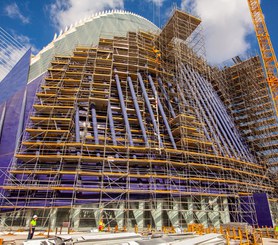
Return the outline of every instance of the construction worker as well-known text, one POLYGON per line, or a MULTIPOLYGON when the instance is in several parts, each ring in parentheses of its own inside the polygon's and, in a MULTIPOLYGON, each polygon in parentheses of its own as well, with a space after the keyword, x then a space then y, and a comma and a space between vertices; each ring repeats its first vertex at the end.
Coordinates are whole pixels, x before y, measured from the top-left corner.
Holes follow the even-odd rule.
POLYGON ((161 55, 160 50, 156 49, 154 45, 152 49, 155 54, 156 60, 155 58, 156 63, 159 63, 160 61, 161 55))
POLYGON ((36 221, 38 217, 37 215, 34 215, 31 221, 30 222, 29 231, 28 235, 27 240, 32 239, 34 234, 36 225, 37 223, 36 221))
POLYGON ((104 229, 104 224, 102 219, 100 219, 99 223, 99 227, 98 228, 101 233, 104 229))

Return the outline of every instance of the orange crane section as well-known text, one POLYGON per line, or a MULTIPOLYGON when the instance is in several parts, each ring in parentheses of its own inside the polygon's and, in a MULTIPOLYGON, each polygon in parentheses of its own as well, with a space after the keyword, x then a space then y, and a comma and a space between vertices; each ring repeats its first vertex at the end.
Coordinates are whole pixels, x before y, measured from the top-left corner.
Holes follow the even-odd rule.
POLYGON ((271 94, 273 100, 275 105, 276 114, 278 117, 278 67, 277 60, 272 44, 269 33, 267 28, 262 10, 260 4, 259 0, 247 0, 249 7, 255 30, 260 49, 261 54, 266 75, 267 80, 270 88, 271 94))

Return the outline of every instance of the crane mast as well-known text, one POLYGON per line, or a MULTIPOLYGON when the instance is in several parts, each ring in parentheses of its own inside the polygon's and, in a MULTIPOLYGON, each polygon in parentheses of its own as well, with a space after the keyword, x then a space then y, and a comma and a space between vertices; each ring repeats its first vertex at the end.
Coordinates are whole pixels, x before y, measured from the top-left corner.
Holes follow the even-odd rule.
POLYGON ((247 0, 249 7, 257 38, 260 49, 261 54, 265 71, 267 81, 269 85, 272 98, 273 99, 276 113, 276 116, 278 116, 278 67, 277 60, 272 44, 269 33, 267 28, 262 10, 260 4, 259 0, 247 0))

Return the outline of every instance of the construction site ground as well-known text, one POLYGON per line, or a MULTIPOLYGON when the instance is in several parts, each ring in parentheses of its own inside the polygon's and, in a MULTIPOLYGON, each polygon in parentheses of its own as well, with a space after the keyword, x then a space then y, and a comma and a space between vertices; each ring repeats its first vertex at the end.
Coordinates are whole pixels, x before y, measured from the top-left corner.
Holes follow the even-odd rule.
POLYGON ((116 244, 121 245, 125 244, 144 245, 153 244, 177 245, 212 244, 220 244, 235 245, 239 244, 252 245, 265 245, 278 244, 278 240, 270 237, 261 237, 256 241, 243 237, 238 236, 229 232, 225 234, 219 234, 212 231, 209 233, 198 234, 198 232, 178 231, 175 233, 171 233, 165 234, 161 232, 150 232, 146 231, 141 233, 129 232, 120 232, 116 233, 112 232, 98 232, 95 230, 85 232, 71 232, 69 235, 67 231, 58 232, 60 233, 55 235, 55 232, 46 232, 36 231, 32 240, 26 240, 28 233, 27 231, 9 232, 8 231, 0 232, 0 244, 11 245, 15 245, 50 244, 92 244, 116 244), (60 241, 64 241, 66 243, 60 243, 60 241))

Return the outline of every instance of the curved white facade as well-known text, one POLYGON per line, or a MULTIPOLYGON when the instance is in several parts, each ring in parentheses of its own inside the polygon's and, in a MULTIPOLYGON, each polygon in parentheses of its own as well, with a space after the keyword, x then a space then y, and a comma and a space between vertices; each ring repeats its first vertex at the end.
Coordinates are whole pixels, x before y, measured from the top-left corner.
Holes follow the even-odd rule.
POLYGON ((136 14, 129 12, 118 10, 114 11, 103 12, 92 16, 77 23, 74 26, 72 25, 63 32, 61 31, 58 36, 55 34, 53 41, 40 51, 31 61, 30 70, 28 80, 30 82, 42 74, 46 71, 54 54, 70 55, 76 45, 93 46, 97 45, 99 41, 99 38, 111 38, 115 36, 126 36, 127 32, 132 32, 143 31, 155 33, 161 31, 158 27, 148 20, 136 14))

